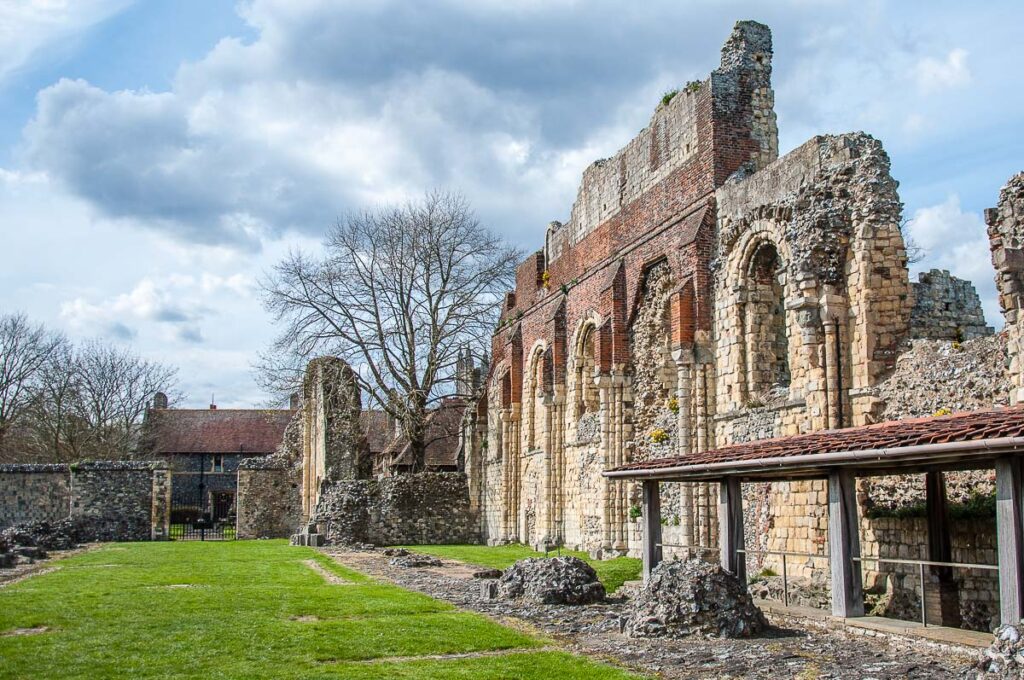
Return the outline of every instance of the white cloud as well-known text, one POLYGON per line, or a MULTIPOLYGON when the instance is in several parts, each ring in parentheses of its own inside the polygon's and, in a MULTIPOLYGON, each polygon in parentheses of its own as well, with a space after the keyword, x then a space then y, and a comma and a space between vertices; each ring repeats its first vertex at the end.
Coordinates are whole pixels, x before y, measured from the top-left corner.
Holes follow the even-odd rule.
POLYGON ((57 48, 76 34, 104 20, 130 4, 130 0, 6 0, 0 3, 0 82, 11 73, 26 64, 31 58, 44 50, 57 48))
POLYGON ((923 93, 931 93, 968 84, 971 80, 971 74, 967 64, 968 52, 962 48, 954 48, 942 59, 937 59, 933 57, 926 57, 919 60, 916 65, 915 71, 918 87, 923 93))

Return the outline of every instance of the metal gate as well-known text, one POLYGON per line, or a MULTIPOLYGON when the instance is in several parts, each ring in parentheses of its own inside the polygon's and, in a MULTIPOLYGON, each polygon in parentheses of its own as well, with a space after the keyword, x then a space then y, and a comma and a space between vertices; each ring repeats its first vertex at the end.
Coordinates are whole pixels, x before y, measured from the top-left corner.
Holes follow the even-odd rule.
POLYGON ((230 540, 235 538, 234 492, 230 491, 208 489, 204 474, 201 472, 193 475, 175 475, 172 482, 170 536, 171 540, 230 540))

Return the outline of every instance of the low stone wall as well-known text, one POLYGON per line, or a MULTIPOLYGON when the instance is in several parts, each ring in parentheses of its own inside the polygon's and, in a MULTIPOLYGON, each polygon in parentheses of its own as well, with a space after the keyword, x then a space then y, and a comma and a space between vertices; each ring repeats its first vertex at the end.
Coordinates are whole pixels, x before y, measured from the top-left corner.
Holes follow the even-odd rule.
POLYGON ((312 520, 331 544, 371 543, 377 545, 416 544, 448 544, 475 543, 480 540, 478 522, 470 508, 467 478, 463 473, 418 473, 374 480, 339 481, 324 486, 312 520))
POLYGON ((70 471, 66 465, 8 464, 0 466, 0 529, 10 526, 40 522, 53 522, 69 517, 70 499, 70 471))
POLYGON ((301 494, 299 473, 295 468, 284 463, 253 458, 242 462, 238 470, 237 503, 237 539, 286 538, 296 531, 301 521, 301 494))

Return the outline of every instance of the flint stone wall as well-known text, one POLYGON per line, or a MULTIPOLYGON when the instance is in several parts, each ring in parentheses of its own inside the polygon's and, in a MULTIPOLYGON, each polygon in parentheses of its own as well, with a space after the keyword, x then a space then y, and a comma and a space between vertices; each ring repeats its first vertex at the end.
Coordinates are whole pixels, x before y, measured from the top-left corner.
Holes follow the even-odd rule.
POLYGON ((950 271, 933 269, 928 272, 921 272, 918 276, 918 281, 912 283, 915 301, 912 309, 910 335, 914 338, 942 339, 960 341, 994 334, 994 328, 986 325, 980 299, 972 282, 951 276, 950 271))
POLYGON ((463 473, 417 473, 374 480, 346 480, 325 483, 312 520, 330 544, 371 543, 377 545, 416 544, 450 544, 475 543, 479 541, 479 529, 476 517, 470 510, 469 492, 467 478, 463 473))
POLYGON ((90 540, 103 541, 144 541, 153 538, 153 525, 169 527, 169 513, 166 521, 159 517, 154 518, 154 508, 169 507, 170 486, 166 480, 167 470, 164 463, 124 461, 104 461, 73 464, 71 515, 78 522, 80 532, 90 540))
POLYGON ((237 539, 288 538, 301 523, 301 494, 299 473, 295 467, 282 461, 253 458, 242 462, 238 469, 237 506, 237 539))
POLYGON ((9 464, 0 466, 0 529, 17 525, 41 522, 55 522, 68 517, 70 504, 70 474, 68 465, 9 464))
POLYGON ((0 528, 46 521, 51 523, 70 518, 74 521, 80 541, 129 541, 166 539, 168 535, 171 486, 170 473, 162 462, 100 461, 63 465, 0 465, 0 528))

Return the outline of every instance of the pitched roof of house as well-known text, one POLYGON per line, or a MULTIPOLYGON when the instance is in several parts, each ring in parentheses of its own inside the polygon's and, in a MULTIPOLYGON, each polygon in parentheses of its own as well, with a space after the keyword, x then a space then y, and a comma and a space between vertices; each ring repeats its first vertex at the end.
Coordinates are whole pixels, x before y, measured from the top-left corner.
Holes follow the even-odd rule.
POLYGON ((283 440, 285 429, 296 411, 288 409, 153 409, 148 412, 147 421, 148 436, 153 446, 152 452, 156 454, 187 453, 230 453, 263 454, 273 453, 283 440))
POLYGON ((746 470, 770 474, 801 466, 822 467, 830 464, 829 458, 849 458, 845 454, 859 453, 863 463, 886 465, 939 461, 939 454, 948 449, 951 454, 962 455, 966 450, 989 451, 1024 448, 1024 407, 1018 406, 888 422, 844 429, 829 430, 731 445, 708 451, 631 463, 609 470, 604 474, 614 477, 665 477, 710 476, 715 469, 725 473, 746 470))
MULTIPOLYGON (((425 465, 429 467, 451 467, 457 465, 458 461, 462 417, 467 405, 464 400, 457 398, 444 399, 439 407, 429 412, 426 424, 427 429, 425 459, 425 465)), ((412 465, 412 450, 408 441, 404 436, 393 439, 385 454, 391 456, 390 465, 412 465)))
POLYGON ((360 424, 365 436, 371 453, 378 453, 384 451, 393 439, 393 430, 388 421, 387 413, 381 410, 366 409, 360 413, 360 424))

